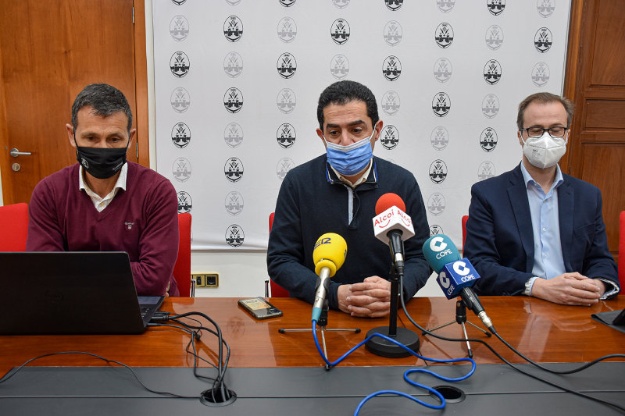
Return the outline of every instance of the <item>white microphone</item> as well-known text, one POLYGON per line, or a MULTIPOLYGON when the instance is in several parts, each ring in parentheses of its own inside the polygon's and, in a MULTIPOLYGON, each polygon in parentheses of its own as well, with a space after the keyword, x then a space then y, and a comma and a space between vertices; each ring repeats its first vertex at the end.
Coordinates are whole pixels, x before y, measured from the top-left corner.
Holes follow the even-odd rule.
POLYGON ((393 262, 397 270, 398 274, 403 275, 404 259, 404 250, 403 241, 407 240, 415 235, 411 217, 405 213, 405 204, 401 198, 397 194, 391 193, 385 193, 378 200, 375 207, 376 215, 373 220, 374 235, 381 241, 389 245, 393 262))

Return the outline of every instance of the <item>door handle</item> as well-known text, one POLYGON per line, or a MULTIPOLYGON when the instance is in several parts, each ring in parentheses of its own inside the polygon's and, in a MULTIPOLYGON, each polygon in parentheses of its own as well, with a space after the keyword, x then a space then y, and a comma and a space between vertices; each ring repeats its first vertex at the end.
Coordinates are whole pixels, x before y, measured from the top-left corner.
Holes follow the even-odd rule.
POLYGON ((31 152, 20 152, 17 148, 13 148, 10 150, 10 154, 12 157, 25 156, 30 156, 31 154, 31 152))

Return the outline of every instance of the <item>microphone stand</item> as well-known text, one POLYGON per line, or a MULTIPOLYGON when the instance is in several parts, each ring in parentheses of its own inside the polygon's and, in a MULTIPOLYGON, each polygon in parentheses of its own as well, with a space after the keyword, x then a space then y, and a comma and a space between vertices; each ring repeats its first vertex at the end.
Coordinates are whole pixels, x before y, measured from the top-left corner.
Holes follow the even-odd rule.
MULTIPOLYGON (((327 328, 328 318, 328 313, 329 307, 328 300, 327 297, 324 301, 323 306, 321 312, 320 318, 317 323, 317 325, 320 329, 324 354, 327 358, 327 352, 325 338, 325 331, 340 332, 344 331, 356 333, 356 334, 361 332, 361 328, 327 328)), ((291 332, 312 332, 312 328, 280 328, 278 331, 279 333, 284 334, 291 332)))
MULTIPOLYGON (((367 334, 367 338, 375 334, 382 334, 397 341, 416 353, 419 349, 419 338, 416 333, 406 328, 397 328, 398 299, 401 295, 399 292, 399 282, 401 277, 394 262, 390 270, 391 293, 391 297, 389 321, 389 325, 377 327, 370 330, 367 334)), ((385 357, 393 358, 408 357, 410 353, 398 345, 380 337, 372 337, 365 345, 367 349, 377 355, 385 357)))
POLYGON ((467 321, 466 310, 466 304, 462 299, 458 299, 456 303, 456 321, 451 321, 427 331, 423 331, 421 335, 427 335, 427 332, 433 332, 448 326, 455 322, 461 325, 463 332, 465 341, 467 345, 467 352, 469 358, 473 358, 473 354, 468 337, 465 322, 471 325, 475 328, 479 330, 489 337, 491 336, 491 333, 469 321, 467 321))

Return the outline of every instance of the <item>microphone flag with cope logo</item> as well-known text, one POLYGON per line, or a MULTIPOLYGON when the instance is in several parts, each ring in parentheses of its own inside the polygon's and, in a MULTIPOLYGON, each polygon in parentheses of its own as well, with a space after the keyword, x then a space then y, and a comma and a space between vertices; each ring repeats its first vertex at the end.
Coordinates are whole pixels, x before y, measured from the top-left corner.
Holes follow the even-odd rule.
POLYGON ((337 233, 325 233, 319 237, 314 246, 313 253, 313 261, 315 265, 315 273, 319 276, 323 268, 327 268, 329 272, 329 277, 333 277, 338 269, 342 266, 346 258, 347 252, 347 245, 345 239, 337 233))
POLYGON ((412 221, 410 216, 405 213, 405 204, 402 199, 398 195, 391 193, 386 193, 379 198, 375 206, 376 215, 373 219, 374 234, 378 239, 386 244, 389 244, 389 233, 394 230, 401 231, 401 240, 404 241, 415 235, 412 221))
POLYGON ((464 288, 473 286, 480 276, 467 258, 461 258, 455 245, 448 236, 440 233, 429 238, 423 245, 423 253, 430 266, 439 274, 437 281, 439 285, 448 299, 456 298, 464 288))

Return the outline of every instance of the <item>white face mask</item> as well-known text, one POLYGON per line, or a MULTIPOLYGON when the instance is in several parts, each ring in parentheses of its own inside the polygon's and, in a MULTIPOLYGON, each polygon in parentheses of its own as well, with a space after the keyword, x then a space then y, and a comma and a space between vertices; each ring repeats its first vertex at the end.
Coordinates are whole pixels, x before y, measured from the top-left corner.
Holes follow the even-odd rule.
POLYGON ((521 135, 521 139, 523 142, 523 153, 531 164, 536 167, 543 169, 555 166, 566 152, 567 136, 560 138, 552 138, 546 130, 541 137, 529 137, 523 141, 523 137, 521 135))

